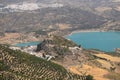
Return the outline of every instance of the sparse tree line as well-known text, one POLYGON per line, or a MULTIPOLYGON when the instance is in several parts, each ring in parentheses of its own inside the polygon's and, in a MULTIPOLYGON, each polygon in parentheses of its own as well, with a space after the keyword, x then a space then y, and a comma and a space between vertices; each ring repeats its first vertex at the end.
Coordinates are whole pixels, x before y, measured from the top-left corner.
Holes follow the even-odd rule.
POLYGON ((91 77, 89 76, 82 76, 73 74, 69 72, 61 66, 56 64, 49 61, 44 60, 40 58, 35 57, 35 56, 24 53, 20 51, 15 51, 10 49, 6 47, 0 46, 0 80, 91 80, 87 78, 91 77))

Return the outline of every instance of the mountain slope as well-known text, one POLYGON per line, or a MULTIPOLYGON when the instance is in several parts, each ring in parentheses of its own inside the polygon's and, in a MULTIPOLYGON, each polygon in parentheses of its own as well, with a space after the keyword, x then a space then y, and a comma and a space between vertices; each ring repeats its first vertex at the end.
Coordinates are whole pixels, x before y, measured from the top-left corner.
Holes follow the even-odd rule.
POLYGON ((44 54, 53 56, 58 58, 59 57, 63 57, 64 54, 64 56, 67 55, 72 54, 70 55, 74 54, 70 51, 69 47, 74 47, 78 45, 74 43, 73 42, 66 39, 62 37, 58 36, 53 36, 51 37, 50 37, 39 44, 38 44, 36 52, 37 50, 37 52, 41 51, 39 52, 44 51, 44 54))
POLYGON ((120 21, 120 16, 119 18, 120 10, 120 1, 118 0, 78 0, 71 1, 69 0, 59 0, 61 1, 55 0, 29 0, 10 0, 12 1, 7 0, 4 0, 0 1, 1 4, 0 4, 0 30, 4 32, 5 31, 15 31, 20 32, 22 31, 27 32, 39 30, 44 29, 46 30, 51 29, 55 29, 59 30, 59 24, 64 24, 69 25, 67 30, 69 31, 73 30, 84 29, 102 28, 105 27, 101 25, 105 24, 110 21, 115 21, 110 24, 114 24, 113 26, 109 25, 108 26, 105 30, 119 30, 119 28, 120 28, 118 24, 120 21), (11 5, 16 9, 12 9, 8 7, 9 8, 1 9, 4 7, 1 7, 2 6, 6 7, 11 5), (26 9, 23 9, 21 12, 21 7, 26 9), (33 8, 37 5, 36 9, 33 8), (14 5, 19 5, 19 9, 18 6, 16 6, 14 5), (62 5, 61 7, 59 6, 62 5), (30 8, 30 12, 29 10, 30 8), (116 26, 117 24, 117 28, 116 26), (25 3, 22 3, 23 2, 25 3), (30 6, 32 7, 29 7, 30 6), (38 7, 40 8, 37 8, 38 7), (26 11, 27 10, 29 11, 26 11))
POLYGON ((104 18, 102 17, 87 11, 82 10, 78 8, 64 7, 60 7, 62 8, 45 8, 38 10, 34 12, 24 11, 26 12, 12 12, 14 13, 9 12, 8 14, 2 13, 0 13, 0 22, 1 28, 0 26, 0 31, 12 31, 23 32, 27 32, 39 30, 43 30, 43 29, 47 30, 54 29, 59 30, 60 28, 59 24, 64 24, 69 25, 67 30, 82 29, 86 29, 97 28, 101 25, 106 22, 104 18), (51 28, 48 27, 52 26, 51 27, 51 28))
POLYGON ((0 45, 0 80, 9 80, 7 79, 12 80, 87 80, 87 77, 86 79, 84 78, 85 76, 84 77, 77 75, 71 73, 66 70, 61 66, 56 64, 42 59, 28 54, 26 53, 24 53, 20 51, 16 51, 12 50, 7 47, 0 45))
POLYGON ((55 36, 50 36, 50 37, 46 39, 37 46, 37 51, 44 54, 45 59, 46 57, 46 55, 52 56, 53 58, 51 60, 57 63, 62 65, 72 72, 78 74, 87 75, 89 74, 93 76, 95 80, 105 80, 114 79, 118 80, 120 79, 118 75, 120 74, 120 56, 119 58, 120 54, 118 53, 108 53, 97 50, 90 49, 90 50, 83 49, 79 44, 79 46, 72 42, 72 41, 65 39, 63 38, 65 37, 55 36), (112 77, 109 76, 111 75, 112 77))

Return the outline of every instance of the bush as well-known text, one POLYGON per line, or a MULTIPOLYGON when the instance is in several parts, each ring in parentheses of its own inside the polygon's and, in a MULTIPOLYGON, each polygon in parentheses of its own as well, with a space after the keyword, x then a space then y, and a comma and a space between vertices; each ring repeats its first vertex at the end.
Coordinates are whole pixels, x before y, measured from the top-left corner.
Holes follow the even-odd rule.
POLYGON ((87 75, 86 78, 86 80, 93 80, 93 76, 89 75, 87 75))

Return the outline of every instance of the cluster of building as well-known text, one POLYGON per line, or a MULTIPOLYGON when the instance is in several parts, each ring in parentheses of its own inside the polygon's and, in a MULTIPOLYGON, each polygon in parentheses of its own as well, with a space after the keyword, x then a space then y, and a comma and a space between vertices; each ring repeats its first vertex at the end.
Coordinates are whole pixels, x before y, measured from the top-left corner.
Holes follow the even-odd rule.
POLYGON ((38 9, 51 7, 54 8, 63 7, 64 5, 59 3, 55 3, 47 4, 43 3, 29 2, 23 2, 19 3, 7 5, 4 5, 4 6, 0 4, 0 12, 4 11, 15 12, 29 11, 31 11, 38 10, 38 9))
POLYGON ((54 56, 48 55, 44 55, 44 54, 40 52, 36 52, 37 46, 33 46, 21 47, 11 46, 10 49, 15 50, 19 50, 23 52, 30 53, 28 54, 34 55, 41 58, 46 59, 48 61, 52 59, 52 58, 56 58, 54 56))
POLYGON ((20 4, 14 4, 8 5, 4 8, 12 9, 25 10, 35 10, 39 9, 39 6, 35 3, 24 3, 20 4))
POLYGON ((120 48, 116 48, 115 51, 115 52, 120 53, 120 48))

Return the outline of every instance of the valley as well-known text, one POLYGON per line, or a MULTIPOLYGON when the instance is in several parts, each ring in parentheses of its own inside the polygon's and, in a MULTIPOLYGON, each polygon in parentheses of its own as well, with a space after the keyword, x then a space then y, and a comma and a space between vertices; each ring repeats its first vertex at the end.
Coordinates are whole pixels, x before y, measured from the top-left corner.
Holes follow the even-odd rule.
MULTIPOLYGON (((79 33, 80 32, 89 32, 88 34, 95 32, 120 32, 120 0, 71 0, 73 1, 67 0, 0 0, 0 80, 9 80, 7 79, 14 80, 120 80, 120 48, 115 46, 114 51, 103 51, 99 49, 95 48, 89 49, 83 47, 85 46, 80 43, 72 42, 74 41, 66 37, 66 36, 79 33)), ((101 34, 99 36, 95 36, 83 39, 85 41, 92 39, 98 38, 101 34)), ((75 37, 75 41, 76 40, 83 36, 81 34, 80 37, 75 37)), ((107 49, 109 45, 105 46, 105 43, 100 43, 106 47, 107 49)), ((110 33, 109 35, 111 38, 112 36, 110 33)), ((105 38, 102 37, 103 42, 105 38)), ((117 39, 114 36, 113 39, 117 39)), ((93 42, 91 45, 95 45, 93 42)), ((116 33, 117 36, 120 35, 116 33)), ((116 42, 118 41, 113 41, 116 42)))
POLYGON ((119 80, 120 78, 118 77, 120 73, 119 71, 120 69, 119 62, 120 64, 120 54, 115 52, 114 53, 110 53, 90 49, 89 50, 85 49, 74 43, 73 42, 63 38, 63 37, 58 36, 54 36, 50 35, 50 36, 36 46, 31 46, 21 47, 9 47, 14 50, 19 50, 23 52, 26 52, 27 54, 34 55, 45 60, 50 61, 65 67, 67 70, 75 74, 86 76, 88 75, 92 75, 95 80, 107 80, 114 79, 119 80), (112 77, 109 76, 111 75, 112 77))

